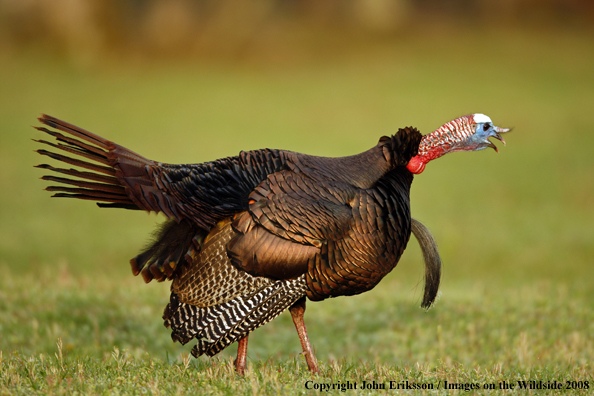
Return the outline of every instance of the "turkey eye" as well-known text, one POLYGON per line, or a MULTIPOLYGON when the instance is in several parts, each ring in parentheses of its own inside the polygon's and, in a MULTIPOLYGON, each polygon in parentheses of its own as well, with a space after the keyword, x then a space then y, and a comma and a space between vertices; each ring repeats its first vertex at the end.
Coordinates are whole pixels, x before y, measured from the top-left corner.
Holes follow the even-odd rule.
POLYGON ((486 123, 483 125, 483 130, 486 131, 490 128, 490 125, 486 123))

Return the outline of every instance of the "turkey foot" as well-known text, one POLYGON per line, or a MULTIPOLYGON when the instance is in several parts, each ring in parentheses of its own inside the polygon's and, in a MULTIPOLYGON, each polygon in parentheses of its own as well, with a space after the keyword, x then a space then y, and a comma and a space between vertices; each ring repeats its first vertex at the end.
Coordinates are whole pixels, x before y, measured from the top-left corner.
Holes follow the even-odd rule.
POLYGON ((305 312, 306 304, 305 296, 290 307, 290 312, 302 345, 303 350, 309 369, 312 373, 319 374, 319 370, 317 360, 313 352, 307 333, 303 317, 305 312))
POLYGON ((247 355, 248 335, 238 341, 238 346, 237 357, 235 360, 235 368, 238 375, 244 375, 246 366, 247 355))

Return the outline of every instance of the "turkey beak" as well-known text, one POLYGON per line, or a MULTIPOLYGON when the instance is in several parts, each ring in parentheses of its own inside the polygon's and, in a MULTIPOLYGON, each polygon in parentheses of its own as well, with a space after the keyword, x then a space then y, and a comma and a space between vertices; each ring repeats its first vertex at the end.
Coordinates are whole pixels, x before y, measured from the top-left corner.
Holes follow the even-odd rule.
POLYGON ((505 147, 506 143, 502 136, 501 137, 501 133, 506 133, 511 131, 511 129, 507 128, 503 128, 495 126, 493 128, 494 132, 493 137, 501 141, 504 145, 505 147))
POLYGON ((488 141, 488 147, 490 147, 494 149, 498 154, 499 152, 499 151, 497 147, 492 142, 488 141))
MULTIPOLYGON (((489 133, 489 137, 492 137, 499 140, 500 141, 504 144, 505 147, 506 143, 504 139, 501 135, 503 133, 509 132, 510 130, 511 129, 494 126, 493 125, 491 132, 489 133)), ((488 147, 490 147, 494 149, 498 154, 499 152, 498 148, 492 143, 493 142, 488 141, 488 147)))

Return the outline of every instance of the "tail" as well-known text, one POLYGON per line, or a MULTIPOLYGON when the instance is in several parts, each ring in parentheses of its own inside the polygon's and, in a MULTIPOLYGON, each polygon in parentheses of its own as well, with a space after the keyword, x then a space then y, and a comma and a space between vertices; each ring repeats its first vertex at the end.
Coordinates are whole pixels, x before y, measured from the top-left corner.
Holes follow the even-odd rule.
POLYGON ((416 238, 422 250, 425 263, 425 285, 423 303, 422 301, 421 307, 428 308, 435 302, 440 283, 441 271, 441 261, 436 242, 427 228, 417 220, 412 219, 412 231, 416 238))
POLYGON ((206 231, 211 229, 217 222, 247 208, 239 197, 247 196, 267 175, 285 167, 280 159, 281 151, 261 150, 244 153, 239 157, 232 157, 202 164, 167 164, 147 159, 124 147, 68 123, 43 114, 39 119, 41 123, 65 133, 49 130, 43 127, 36 128, 54 137, 57 143, 40 140, 36 141, 79 157, 74 158, 45 150, 36 150, 40 154, 87 170, 65 169, 43 164, 37 167, 73 177, 43 176, 45 180, 61 183, 61 185, 47 187, 49 191, 57 192, 54 196, 98 201, 100 207, 116 207, 130 209, 140 209, 156 213, 163 212, 165 216, 178 222, 184 219, 190 220, 206 231))
POLYGON ((72 157, 42 149, 36 151, 40 154, 86 170, 57 168, 47 164, 36 165, 36 167, 69 176, 65 178, 47 174, 41 179, 61 184, 45 188, 54 193, 53 197, 63 197, 97 201, 98 206, 151 211, 163 211, 168 217, 177 219, 166 223, 156 237, 154 243, 131 261, 132 270, 135 276, 141 273, 146 283, 154 279, 160 281, 173 278, 175 271, 184 261, 184 255, 192 245, 193 238, 201 235, 198 227, 186 219, 180 219, 179 213, 169 196, 158 187, 164 184, 153 176, 159 172, 157 164, 127 149, 97 135, 50 116, 42 115, 38 120, 43 124, 66 133, 67 135, 41 127, 35 128, 54 137, 57 143, 40 140, 34 141, 74 155, 79 158, 72 157))
POLYGON ((36 151, 40 154, 65 163, 92 171, 83 171, 75 169, 56 168, 47 164, 36 165, 36 167, 67 175, 76 179, 48 175, 41 178, 45 180, 60 183, 62 185, 46 187, 46 191, 57 192, 52 197, 64 197, 98 201, 99 207, 116 207, 130 209, 146 209, 130 194, 122 179, 127 175, 122 174, 120 163, 125 158, 128 162, 136 164, 136 168, 153 163, 152 162, 112 142, 90 132, 50 116, 42 115, 38 120, 43 124, 66 133, 70 136, 42 127, 34 127, 54 137, 59 143, 54 143, 43 140, 33 140, 89 160, 87 161, 41 149, 36 151))

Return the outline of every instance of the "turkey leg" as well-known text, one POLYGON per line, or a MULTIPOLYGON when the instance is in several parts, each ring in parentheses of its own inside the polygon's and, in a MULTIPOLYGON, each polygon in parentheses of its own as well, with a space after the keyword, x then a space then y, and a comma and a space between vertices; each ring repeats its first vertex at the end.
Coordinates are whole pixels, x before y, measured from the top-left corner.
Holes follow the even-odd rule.
POLYGON ((310 344, 303 318, 306 306, 306 302, 305 297, 303 297, 290 307, 290 312, 302 345, 303 350, 309 369, 312 373, 319 374, 319 370, 317 360, 310 344))
POLYGON ((248 335, 238 341, 238 346, 237 357, 235 360, 235 368, 238 375, 244 375, 245 370, 246 366, 247 352, 248 339, 248 335))

